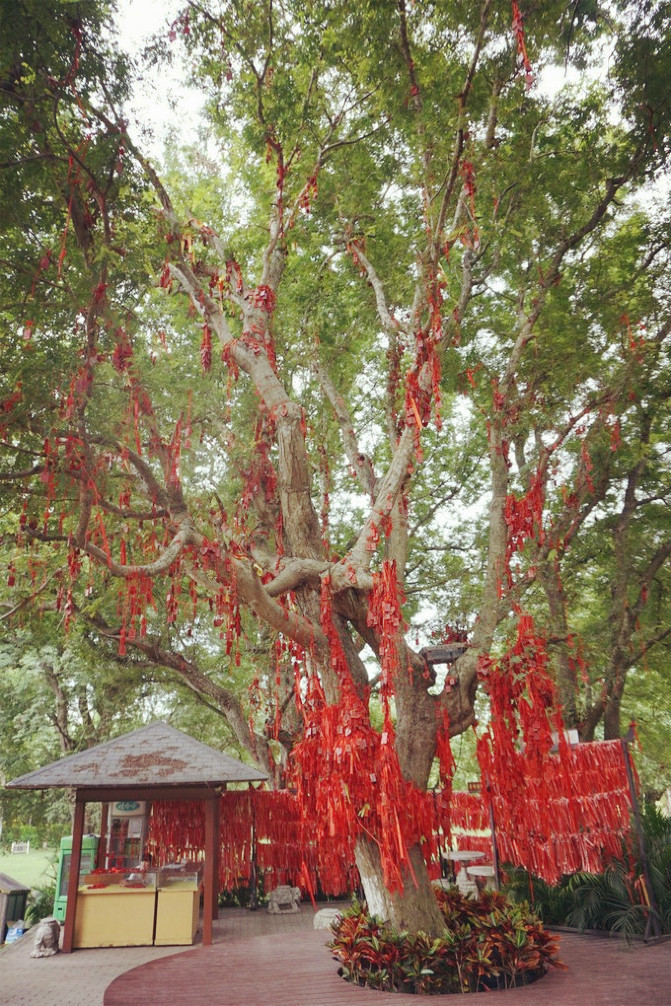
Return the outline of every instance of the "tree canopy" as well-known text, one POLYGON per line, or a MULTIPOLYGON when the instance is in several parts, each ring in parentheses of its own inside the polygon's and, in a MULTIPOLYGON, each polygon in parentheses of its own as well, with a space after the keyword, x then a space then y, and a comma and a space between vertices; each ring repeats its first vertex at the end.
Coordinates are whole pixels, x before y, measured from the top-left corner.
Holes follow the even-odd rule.
MULTIPOLYGON (((216 0, 187 4, 144 55, 151 64, 181 60, 206 100, 200 139, 152 163, 142 133, 127 122, 128 92, 140 71, 114 41, 112 6, 24 0, 1 8, 0 200, 3 247, 1 369, 3 622, 8 631, 47 618, 57 647, 76 625, 122 682, 168 673, 224 717, 240 749, 280 778, 316 701, 337 712, 342 730, 364 709, 378 738, 391 739, 401 778, 423 789, 447 739, 475 724, 478 686, 487 693, 487 667, 506 654, 527 674, 525 653, 542 646, 565 721, 585 738, 621 736, 629 723, 628 680, 666 682, 669 632, 669 213, 664 193, 670 141, 668 3, 372 2, 216 0), (438 674, 422 647, 439 642, 456 644, 457 661, 438 674)), ((661 751, 657 774, 668 779, 667 753, 661 751)))

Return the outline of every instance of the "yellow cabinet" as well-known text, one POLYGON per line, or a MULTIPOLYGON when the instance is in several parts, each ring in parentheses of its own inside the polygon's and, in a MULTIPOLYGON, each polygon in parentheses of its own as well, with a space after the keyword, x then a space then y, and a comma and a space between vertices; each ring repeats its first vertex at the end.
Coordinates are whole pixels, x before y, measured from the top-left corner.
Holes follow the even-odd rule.
POLYGON ((157 876, 157 902, 155 936, 154 941, 156 945, 191 945, 199 926, 200 912, 200 900, 203 882, 203 863, 187 863, 167 865, 159 870, 157 876))
POLYGON ((96 889, 78 889, 73 947, 79 948, 153 945, 156 900, 156 890, 152 888, 126 888, 119 885, 110 885, 96 889))
POLYGON ((73 946, 79 948, 158 945, 163 946, 192 944, 199 926, 203 868, 201 863, 168 865, 157 872, 136 871, 95 871, 89 874, 78 891, 73 946))
POLYGON ((164 888, 160 888, 157 893, 156 925, 154 941, 155 945, 188 945, 192 944, 199 925, 200 909, 200 885, 194 889, 193 884, 188 881, 176 881, 164 888))

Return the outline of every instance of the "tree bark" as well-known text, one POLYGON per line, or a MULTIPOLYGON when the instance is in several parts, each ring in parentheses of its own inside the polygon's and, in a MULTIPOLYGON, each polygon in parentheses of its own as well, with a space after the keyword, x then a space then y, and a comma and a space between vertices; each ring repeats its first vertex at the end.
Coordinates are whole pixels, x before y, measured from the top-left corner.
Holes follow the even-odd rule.
POLYGON ((433 891, 421 850, 416 845, 408 851, 417 882, 416 884, 407 869, 403 871, 404 886, 403 891, 389 892, 383 882, 382 866, 377 845, 365 836, 360 836, 356 841, 355 856, 369 912, 390 923, 398 930, 422 931, 434 936, 440 935, 445 929, 445 923, 433 891))
POLYGON ((550 638, 548 642, 548 650, 555 655, 556 667, 555 678, 560 702, 562 707, 564 724, 567 729, 576 728, 578 724, 577 695, 577 678, 575 665, 571 665, 568 645, 570 634, 567 615, 565 596, 557 564, 548 560, 540 565, 540 577, 548 603, 549 612, 550 638))
POLYGON ((52 662, 43 661, 40 666, 55 699, 56 711, 50 718, 57 731, 62 754, 67 755, 73 752, 75 746, 69 731, 68 700, 52 662))

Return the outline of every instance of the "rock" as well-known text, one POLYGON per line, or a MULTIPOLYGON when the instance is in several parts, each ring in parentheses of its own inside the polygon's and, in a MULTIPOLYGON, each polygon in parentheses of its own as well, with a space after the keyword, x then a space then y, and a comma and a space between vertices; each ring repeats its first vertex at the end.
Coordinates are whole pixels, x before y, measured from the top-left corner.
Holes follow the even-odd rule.
POLYGON ((332 925, 342 917, 342 913, 339 909, 333 908, 325 908, 317 911, 313 920, 313 929, 330 929, 332 925))

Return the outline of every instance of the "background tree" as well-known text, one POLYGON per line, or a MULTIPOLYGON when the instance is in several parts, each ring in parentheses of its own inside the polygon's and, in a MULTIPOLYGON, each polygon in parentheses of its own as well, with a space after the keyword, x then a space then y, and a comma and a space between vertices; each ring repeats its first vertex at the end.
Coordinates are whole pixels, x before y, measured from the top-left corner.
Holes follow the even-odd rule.
MULTIPOLYGON (((473 725, 480 661, 504 647, 510 625, 527 609, 554 648, 556 681, 568 716, 589 737, 603 719, 607 737, 618 733, 627 673, 664 644, 668 625, 665 404, 669 334, 665 220, 653 224, 635 199, 662 172, 668 141, 666 4, 639 9, 544 2, 523 13, 506 3, 446 4, 190 3, 168 31, 171 44, 185 49, 194 79, 207 96, 208 133, 198 150, 175 154, 160 177, 123 119, 128 67, 103 47, 102 5, 72 4, 56 19, 37 1, 26 4, 2 54, 2 194, 9 257, 1 304, 7 331, 2 398, 8 615, 56 607, 66 631, 76 616, 103 649, 112 642, 117 658, 169 669, 224 716, 249 755, 271 771, 294 749, 304 770, 326 754, 317 724, 331 723, 350 759, 334 763, 325 805, 348 828, 367 820, 378 842, 359 831, 357 857, 371 907, 407 928, 441 929, 412 819, 393 822, 388 806, 426 787, 437 753, 445 770, 446 740, 473 725), (469 645, 444 683, 418 652, 431 619, 467 630, 469 645), (609 80, 562 87, 555 96, 532 80, 557 62, 591 68, 611 49, 609 80), (579 629, 598 618, 601 642, 581 685, 579 629), (596 587, 584 612, 585 585, 612 583, 607 612, 596 587), (241 677, 252 678, 253 728, 238 686, 241 677), (384 717, 381 733, 367 718, 372 691, 384 717)), ((319 800, 318 775, 303 771, 305 798, 319 800)), ((152 55, 162 60, 165 34, 152 55)))

